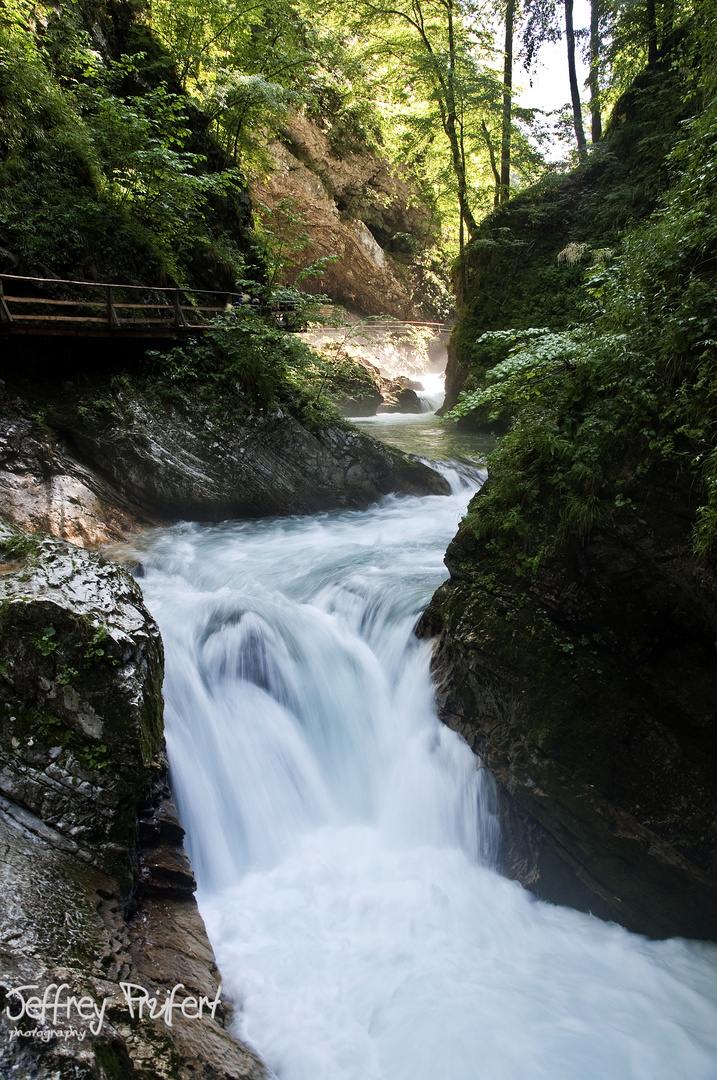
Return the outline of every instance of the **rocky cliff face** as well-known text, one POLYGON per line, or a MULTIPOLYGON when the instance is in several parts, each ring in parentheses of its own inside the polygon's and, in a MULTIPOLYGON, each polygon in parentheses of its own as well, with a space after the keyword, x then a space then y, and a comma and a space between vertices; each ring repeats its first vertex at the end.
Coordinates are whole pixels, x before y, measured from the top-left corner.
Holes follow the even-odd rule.
POLYGON ((504 869, 544 898, 589 910, 643 933, 717 939, 717 728, 715 710, 717 597, 712 576, 692 558, 693 495, 684 482, 664 474, 651 487, 640 508, 622 509, 584 543, 562 544, 534 577, 521 576, 470 530, 470 514, 447 552, 450 581, 437 593, 422 623, 422 633, 439 633, 433 664, 440 714, 484 758, 499 782, 503 813, 504 869))
POLYGON ((161 688, 163 661, 158 629, 144 607, 138 587, 122 569, 54 539, 33 540, 3 526, 0 535, 0 841, 4 850, 0 870, 0 1030, 0 1073, 9 1076, 104 1080, 133 1076, 258 1080, 265 1074, 258 1060, 226 1032, 229 1009, 220 1005, 200 1020, 175 1015, 173 1026, 130 1013, 119 982, 142 986, 161 1002, 177 983, 184 984, 180 995, 216 999, 220 980, 193 895, 194 881, 166 783, 161 688), (64 985, 60 998, 87 998, 82 1014, 74 1007, 57 1018, 18 1017, 23 1001, 64 985))
POLYGON ((89 548, 125 537, 138 527, 181 519, 220 520, 230 517, 312 512, 332 508, 363 508, 387 493, 447 493, 444 479, 417 461, 388 448, 353 428, 330 424, 313 433, 278 409, 268 415, 231 424, 201 409, 180 410, 149 401, 139 393, 124 391, 78 395, 70 384, 58 389, 54 384, 30 404, 20 394, 0 389, 0 495, 5 513, 22 529, 43 530, 89 548))
POLYGON ((290 200, 302 218, 311 242, 295 256, 301 269, 327 256, 339 256, 315 282, 304 282, 302 286, 326 294, 352 311, 410 319, 426 318, 419 276, 390 252, 392 248, 422 248, 432 237, 433 227, 426 212, 415 206, 415 190, 407 178, 392 174, 385 162, 370 152, 349 153, 339 160, 332 151, 326 135, 305 116, 293 115, 284 129, 282 141, 276 140, 269 145, 275 167, 265 183, 252 186, 252 200, 274 211, 282 200, 290 200))

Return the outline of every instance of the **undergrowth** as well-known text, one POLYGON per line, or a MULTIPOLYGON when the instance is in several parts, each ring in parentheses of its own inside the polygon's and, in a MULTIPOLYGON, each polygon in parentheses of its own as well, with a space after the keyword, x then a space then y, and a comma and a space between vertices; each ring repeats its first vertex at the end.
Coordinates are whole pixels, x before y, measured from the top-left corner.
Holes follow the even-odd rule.
POLYGON ((148 352, 148 369, 141 389, 165 403, 183 407, 194 406, 198 401, 219 419, 232 417, 260 419, 271 410, 281 409, 293 416, 311 431, 319 431, 329 423, 344 423, 338 413, 320 392, 330 366, 320 354, 297 336, 272 327, 259 318, 230 312, 216 320, 212 329, 206 332, 201 339, 193 339, 164 353, 148 352))

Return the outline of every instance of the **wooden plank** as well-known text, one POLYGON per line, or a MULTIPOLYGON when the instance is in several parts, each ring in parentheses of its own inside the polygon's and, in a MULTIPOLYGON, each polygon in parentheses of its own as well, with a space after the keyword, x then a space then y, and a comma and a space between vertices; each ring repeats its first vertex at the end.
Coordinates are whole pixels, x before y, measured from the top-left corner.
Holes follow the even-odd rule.
POLYGON ((25 314, 15 316, 13 321, 16 322, 19 320, 23 321, 30 320, 46 322, 59 322, 106 323, 107 319, 94 316, 52 316, 25 314))
POLYGON ((106 292, 106 302, 108 323, 111 328, 119 328, 120 324, 116 311, 113 304, 113 291, 112 286, 108 286, 106 292))
POLYGON ((116 308, 143 309, 158 310, 165 310, 170 313, 174 310, 171 305, 165 305, 161 303, 151 303, 147 304, 143 303, 117 302, 113 302, 116 308))
POLYGON ((5 302, 2 282, 0 279, 0 322, 9 324, 13 322, 12 316, 5 302))
MULTIPOLYGON (((124 325, 118 329, 110 329, 104 319, 100 325, 79 327, 66 324, 40 325, 27 325, 14 322, 10 324, 4 323, 0 324, 0 340, 9 336, 53 337, 78 338, 116 339, 130 338, 144 341, 159 340, 175 341, 183 335, 171 324, 167 323, 164 329, 141 328, 137 329, 128 328, 124 325)), ((201 331, 206 327, 196 327, 201 331)))
MULTIPOLYGON (((13 297, 5 295, 5 300, 9 302, 31 304, 38 304, 64 306, 77 306, 100 307, 106 306, 103 301, 68 300, 53 300, 45 298, 13 297)), ((161 303, 143 303, 117 302, 113 300, 113 307, 118 308, 141 309, 159 309, 173 312, 173 308, 170 304, 165 305, 161 303)), ((181 305, 183 311, 205 311, 224 312, 225 307, 190 305, 181 305)))
POLYGON ((81 306, 100 307, 104 306, 103 301, 69 300, 54 300, 46 298, 17 297, 6 296, 5 300, 14 303, 56 305, 57 306, 81 306))

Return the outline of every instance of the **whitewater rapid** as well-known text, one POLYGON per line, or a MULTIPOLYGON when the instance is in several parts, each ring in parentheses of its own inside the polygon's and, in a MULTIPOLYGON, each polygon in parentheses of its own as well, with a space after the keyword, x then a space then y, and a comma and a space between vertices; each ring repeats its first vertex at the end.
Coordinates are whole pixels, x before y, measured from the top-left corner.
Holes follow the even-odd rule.
POLYGON ((418 616, 446 574, 442 556, 480 478, 450 470, 452 497, 389 498, 368 511, 209 526, 187 524, 149 534, 136 546, 145 597, 162 630, 166 653, 166 728, 172 780, 199 886, 198 899, 229 995, 237 1007, 237 1034, 254 1047, 279 1080, 715 1080, 717 1076, 717 947, 683 940, 653 942, 579 912, 542 903, 495 871, 498 834, 492 780, 463 741, 436 719, 429 676, 430 646, 412 634, 418 616))

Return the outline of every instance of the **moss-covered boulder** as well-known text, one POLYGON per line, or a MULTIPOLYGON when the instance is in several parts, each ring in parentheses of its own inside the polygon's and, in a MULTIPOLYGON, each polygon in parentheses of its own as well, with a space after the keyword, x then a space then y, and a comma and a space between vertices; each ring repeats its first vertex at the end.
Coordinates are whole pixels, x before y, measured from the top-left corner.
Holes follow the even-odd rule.
POLYGON ((157 768, 163 745, 161 680, 163 672, 161 640, 156 626, 145 610, 138 586, 120 567, 53 539, 37 540, 6 532, 0 541, 5 558, 0 579, 0 789, 3 795, 32 811, 66 838, 68 849, 123 881, 131 879, 137 803, 157 768))
POLYGON ((440 715, 484 758, 498 780, 502 799, 504 869, 546 899, 573 905, 616 920, 634 930, 657 936, 684 935, 717 940, 717 594, 712 574, 692 556, 693 493, 685 481, 661 477, 638 506, 623 507, 584 540, 558 541, 535 573, 507 548, 477 536, 473 528, 485 496, 478 494, 446 557, 452 577, 437 593, 422 623, 422 634, 439 633, 433 664, 440 715))

